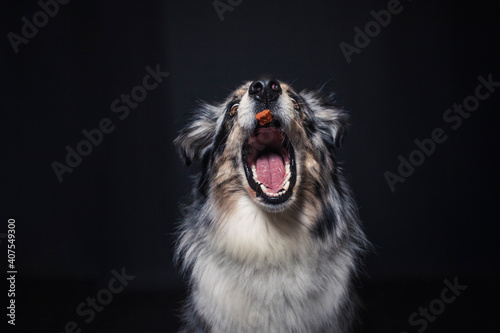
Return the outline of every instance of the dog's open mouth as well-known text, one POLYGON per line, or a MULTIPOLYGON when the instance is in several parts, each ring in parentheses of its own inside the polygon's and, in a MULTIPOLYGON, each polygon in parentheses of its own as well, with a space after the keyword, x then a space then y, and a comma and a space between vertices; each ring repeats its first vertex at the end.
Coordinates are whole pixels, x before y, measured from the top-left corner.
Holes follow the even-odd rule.
POLYGON ((294 152, 293 148, 286 134, 281 130, 277 121, 274 121, 264 126, 258 126, 254 132, 243 146, 243 163, 248 183, 251 188, 256 192, 257 196, 263 199, 266 203, 273 204, 281 204, 290 198, 296 181, 296 168, 294 152))

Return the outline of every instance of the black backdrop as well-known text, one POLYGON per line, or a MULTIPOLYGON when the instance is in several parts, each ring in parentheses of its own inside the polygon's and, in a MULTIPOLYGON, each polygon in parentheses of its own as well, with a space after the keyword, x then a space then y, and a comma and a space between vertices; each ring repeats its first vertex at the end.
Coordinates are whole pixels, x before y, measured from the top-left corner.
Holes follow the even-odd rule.
MULTIPOLYGON (((172 264, 173 230, 180 214, 177 206, 195 169, 184 169, 171 144, 194 105, 192 98, 219 100, 240 83, 268 72, 300 89, 326 84, 327 89, 335 91, 352 116, 352 127, 341 154, 357 198, 366 231, 376 250, 366 258, 365 273, 360 276, 366 332, 418 332, 472 332, 493 325, 498 303, 496 285, 499 277, 498 190, 498 113, 500 86, 478 88, 481 79, 499 82, 499 1, 463 2, 396 1, 280 2, 225 0, 212 2, 110 1, 72 1, 47 8, 53 15, 40 14, 43 5, 34 1, 5 1, 0 12, 2 108, 2 217, 0 228, 2 276, 7 276, 7 219, 16 220, 16 326, 6 325, 9 318, 2 314, 5 329, 61 331, 74 325, 84 332, 174 332, 178 324, 176 316, 184 287, 172 264), (93 132, 106 117, 113 128, 91 152, 58 180, 52 163, 66 164, 67 146, 74 150, 85 137, 83 130, 93 132), (408 317, 441 297, 445 279, 469 287, 442 311, 435 301, 436 318, 413 326, 408 317), (420 163, 392 192, 384 174, 398 174, 399 156, 420 163), (426 141, 437 127, 448 137, 423 159, 414 140, 426 141), (80 304, 97 295, 107 302, 93 317, 76 312, 80 304), (121 293, 101 292, 122 268, 131 277, 121 293), (151 90, 141 89, 148 68, 165 72, 151 90), (447 109, 464 102, 469 104, 460 125, 447 109), (389 6, 394 11, 385 27, 375 23, 374 15, 389 6), (140 101, 125 114, 125 101, 112 102, 132 92, 140 101), (361 38, 356 27, 370 34, 361 38), (28 27, 35 20, 40 27, 28 27)), ((8 283, 3 285, 1 309, 8 305, 8 283)))

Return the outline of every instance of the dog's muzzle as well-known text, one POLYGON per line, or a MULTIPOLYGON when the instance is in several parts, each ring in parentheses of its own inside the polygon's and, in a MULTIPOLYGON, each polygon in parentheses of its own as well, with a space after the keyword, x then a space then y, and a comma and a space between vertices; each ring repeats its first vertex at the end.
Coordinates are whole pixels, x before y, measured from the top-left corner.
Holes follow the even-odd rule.
POLYGON ((249 186, 256 192, 257 197, 262 199, 266 204, 277 205, 284 203, 291 197, 296 181, 296 167, 294 149, 282 127, 279 119, 273 113, 273 106, 283 92, 278 81, 273 78, 256 80, 249 86, 249 95, 254 99, 256 115, 266 109, 270 111, 272 118, 264 124, 259 124, 256 119, 255 129, 243 146, 242 160, 249 186))

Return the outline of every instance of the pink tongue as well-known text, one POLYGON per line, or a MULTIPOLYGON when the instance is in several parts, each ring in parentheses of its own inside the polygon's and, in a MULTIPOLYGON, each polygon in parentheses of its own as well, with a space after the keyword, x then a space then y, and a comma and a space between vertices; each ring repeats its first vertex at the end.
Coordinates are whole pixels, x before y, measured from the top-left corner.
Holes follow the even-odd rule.
POLYGON ((285 178, 285 168, 283 160, 281 155, 276 153, 271 152, 263 154, 257 158, 256 163, 256 171, 258 180, 266 186, 276 191, 280 190, 282 185, 285 178))

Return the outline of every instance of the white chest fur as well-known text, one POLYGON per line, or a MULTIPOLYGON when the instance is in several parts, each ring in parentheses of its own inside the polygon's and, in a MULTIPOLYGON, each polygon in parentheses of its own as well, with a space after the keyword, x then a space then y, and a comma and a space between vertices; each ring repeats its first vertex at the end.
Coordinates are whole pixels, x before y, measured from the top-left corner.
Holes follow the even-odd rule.
POLYGON ((210 318, 213 332, 312 332, 319 331, 335 320, 334 315, 340 304, 344 300, 349 277, 348 256, 341 253, 334 253, 315 243, 300 215, 287 221, 263 212, 252 203, 240 198, 239 204, 230 211, 218 215, 222 218, 216 223, 221 223, 212 242, 206 244, 206 251, 201 251, 193 267, 193 293, 196 310, 205 318, 210 318))

